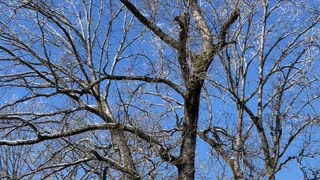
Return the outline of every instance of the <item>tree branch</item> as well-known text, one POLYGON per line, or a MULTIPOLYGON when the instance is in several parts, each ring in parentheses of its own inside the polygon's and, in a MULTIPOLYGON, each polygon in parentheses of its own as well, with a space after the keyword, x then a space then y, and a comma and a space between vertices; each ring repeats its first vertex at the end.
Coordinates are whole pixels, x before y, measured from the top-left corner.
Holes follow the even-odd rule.
POLYGON ((177 50, 179 50, 179 43, 167 34, 161 29, 153 22, 148 20, 145 16, 143 16, 140 12, 130 1, 126 0, 120 0, 131 12, 137 19, 149 29, 157 36, 166 43, 170 46, 177 50))
POLYGON ((25 140, 16 140, 10 141, 4 140, 0 141, 0 145, 13 146, 25 145, 29 145, 39 143, 46 140, 56 139, 66 137, 68 137, 80 134, 91 131, 100 130, 120 130, 129 132, 133 134, 147 142, 151 145, 157 148, 158 152, 163 160, 170 163, 174 164, 178 161, 176 157, 171 155, 167 149, 163 147, 163 146, 158 140, 144 132, 135 127, 122 124, 118 123, 107 123, 105 124, 87 125, 87 126, 77 129, 70 130, 63 132, 54 133, 48 134, 49 133, 44 134, 37 131, 37 136, 35 139, 25 140))
POLYGON ((240 14, 240 10, 239 9, 235 9, 232 13, 228 20, 226 21, 222 27, 218 36, 218 44, 222 44, 225 43, 226 36, 228 31, 232 24, 236 21, 240 14))
POLYGON ((176 84, 166 79, 162 78, 153 78, 145 76, 124 76, 108 75, 104 75, 106 76, 102 77, 95 82, 94 82, 86 89, 90 89, 94 86, 100 83, 101 81, 109 79, 110 80, 132 80, 143 81, 153 83, 163 83, 167 85, 173 89, 182 96, 184 97, 185 96, 185 92, 176 84))

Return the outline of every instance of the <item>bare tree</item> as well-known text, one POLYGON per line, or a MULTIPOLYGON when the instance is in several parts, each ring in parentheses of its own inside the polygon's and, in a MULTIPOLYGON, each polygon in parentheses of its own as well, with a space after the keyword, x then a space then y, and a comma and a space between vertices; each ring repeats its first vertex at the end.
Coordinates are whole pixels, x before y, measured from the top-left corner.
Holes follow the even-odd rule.
POLYGON ((316 148, 319 144, 316 138, 319 119, 319 84, 318 75, 319 39, 317 34, 320 13, 311 2, 296 3, 289 1, 235 1, 229 0, 216 2, 191 0, 175 1, 139 1, 119 0, 101 1, 89 0, 77 1, 16 0, 8 2, 0 2, 0 87, 2 93, 0 111, 0 147, 4 149, 0 161, 0 173, 2 177, 17 179, 29 178, 86 179, 90 178, 111 179, 189 179, 214 177, 244 179, 266 177, 273 180, 288 164, 299 167, 305 178, 319 177, 315 164, 319 155, 316 148), (210 147, 210 157, 200 162, 207 152, 196 147, 210 147), (314 158, 313 163, 308 164, 310 157, 314 158), (13 158, 12 165, 5 163, 13 158))

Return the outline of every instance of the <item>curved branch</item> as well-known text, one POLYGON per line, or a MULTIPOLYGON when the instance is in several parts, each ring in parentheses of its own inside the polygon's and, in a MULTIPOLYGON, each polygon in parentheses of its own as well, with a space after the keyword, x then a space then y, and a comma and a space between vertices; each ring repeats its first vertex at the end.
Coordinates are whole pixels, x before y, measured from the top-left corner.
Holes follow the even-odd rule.
POLYGON ((169 153, 169 150, 164 147, 163 146, 158 140, 146 133, 132 126, 130 126, 118 123, 105 123, 107 124, 102 124, 90 125, 77 129, 70 130, 63 132, 53 133, 49 134, 39 133, 35 139, 25 140, 16 140, 10 141, 4 140, 0 141, 0 145, 15 146, 36 144, 46 140, 56 139, 59 138, 68 137, 80 134, 91 131, 98 130, 120 130, 132 133, 133 134, 147 142, 151 145, 157 148, 158 152, 163 160, 167 162, 172 164, 176 164, 177 162, 177 158, 169 153))
POLYGON ((240 10, 239 9, 235 9, 232 13, 228 20, 224 23, 222 27, 218 36, 218 38, 219 44, 224 43, 225 43, 226 36, 228 31, 232 24, 236 21, 240 14, 240 10))
POLYGON ((125 8, 129 9, 132 14, 143 24, 149 29, 157 36, 167 44, 177 50, 179 50, 179 43, 167 34, 154 23, 155 22, 150 21, 143 15, 141 13, 129 0, 119 0, 127 7, 125 8))
POLYGON ((134 80, 147 82, 154 83, 163 83, 167 85, 173 89, 182 96, 184 97, 185 96, 185 92, 176 84, 172 82, 169 80, 162 78, 155 78, 144 76, 124 76, 110 75, 106 75, 94 82, 83 91, 89 90, 100 83, 101 82, 105 80, 134 80))
POLYGON ((43 171, 49 169, 58 168, 63 169, 67 168, 71 166, 74 166, 79 164, 88 162, 94 160, 94 158, 93 157, 89 157, 87 158, 79 159, 79 160, 69 163, 64 163, 53 165, 52 166, 40 167, 36 168, 36 170, 30 172, 19 177, 18 179, 22 179, 30 175, 32 175, 40 171, 43 171))

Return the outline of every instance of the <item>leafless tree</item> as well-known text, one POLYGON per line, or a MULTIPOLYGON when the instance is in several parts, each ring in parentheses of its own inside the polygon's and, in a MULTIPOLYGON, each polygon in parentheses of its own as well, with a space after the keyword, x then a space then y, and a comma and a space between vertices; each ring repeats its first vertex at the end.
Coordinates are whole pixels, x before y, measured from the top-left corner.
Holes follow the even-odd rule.
POLYGON ((273 179, 287 166, 297 166, 305 178, 319 177, 319 171, 316 166, 320 159, 318 151, 319 98, 319 42, 318 31, 320 14, 315 3, 307 2, 252 0, 199 1, 193 0, 161 1, 156 0, 144 1, 114 0, 106 1, 84 0, 53 1, 41 0, 0 1, 0 87, 1 94, 0 119, 0 146, 1 150, 0 167, 0 177, 15 179, 45 178, 68 179, 176 179, 215 178, 253 179, 264 178, 273 179))

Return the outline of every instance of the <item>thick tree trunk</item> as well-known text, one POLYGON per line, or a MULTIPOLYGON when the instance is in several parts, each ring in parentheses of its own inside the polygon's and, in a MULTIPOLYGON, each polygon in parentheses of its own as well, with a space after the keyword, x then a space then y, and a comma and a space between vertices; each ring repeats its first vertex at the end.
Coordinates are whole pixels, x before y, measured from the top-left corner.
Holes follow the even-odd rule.
POLYGON ((180 153, 180 161, 178 165, 177 164, 178 170, 178 178, 181 180, 190 180, 194 179, 195 173, 195 157, 196 145, 197 129, 197 125, 199 114, 200 95, 201 89, 201 83, 197 84, 194 88, 189 89, 187 94, 185 98, 183 123, 182 138, 180 153))

